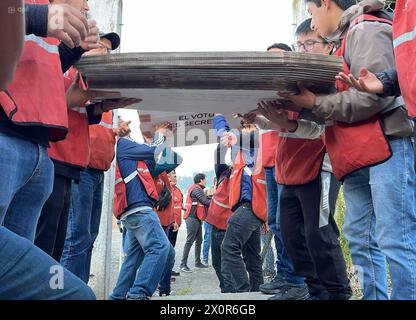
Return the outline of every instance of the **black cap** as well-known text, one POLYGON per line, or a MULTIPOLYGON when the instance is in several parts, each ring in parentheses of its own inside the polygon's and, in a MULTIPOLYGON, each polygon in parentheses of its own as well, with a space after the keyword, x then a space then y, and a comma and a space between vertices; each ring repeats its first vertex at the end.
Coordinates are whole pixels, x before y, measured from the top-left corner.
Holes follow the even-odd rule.
POLYGON ((120 37, 116 32, 104 33, 103 32, 99 34, 100 38, 104 38, 109 40, 111 42, 112 46, 112 50, 116 50, 120 45, 120 41, 121 41, 120 37))

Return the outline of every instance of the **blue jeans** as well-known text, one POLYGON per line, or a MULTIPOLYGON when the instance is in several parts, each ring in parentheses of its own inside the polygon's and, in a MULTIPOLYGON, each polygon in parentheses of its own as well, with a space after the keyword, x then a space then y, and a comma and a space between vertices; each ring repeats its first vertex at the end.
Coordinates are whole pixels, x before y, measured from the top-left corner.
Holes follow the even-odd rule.
POLYGON ((121 268, 116 286, 110 296, 111 299, 120 300, 128 298, 151 297, 160 282, 160 293, 170 293, 170 283, 171 273, 174 262, 175 252, 160 224, 157 214, 152 209, 146 209, 127 217, 123 220, 123 224, 127 230, 128 242, 128 251, 121 268))
POLYGON ((26 239, 19 236, 0 226, 0 300, 94 300, 95 296, 91 289, 75 276, 71 273, 63 268, 58 263, 36 246, 26 239))
POLYGON ((69 214, 66 238, 63 252, 61 260, 61 264, 76 275, 87 284, 89 279, 92 252, 94 243, 98 235, 101 216, 103 197, 104 173, 105 172, 88 168, 81 173, 81 178, 79 184, 72 182, 72 204, 69 214))
POLYGON ((267 193, 268 219, 268 224, 270 229, 273 233, 275 242, 277 258, 276 264, 277 266, 277 276, 288 283, 294 285, 305 285, 304 278, 296 275, 294 272, 294 267, 284 247, 281 235, 280 226, 280 219, 279 200, 282 188, 275 180, 275 168, 267 168, 266 171, 267 193))
POLYGON ((386 264, 386 258, 389 265, 393 289, 391 300, 401 299, 416 300, 416 231, 414 151, 410 138, 390 140, 393 156, 382 164, 359 170, 347 176, 344 182, 344 193, 347 209, 344 227, 344 231, 349 244, 353 262, 363 289, 364 299, 388 299, 388 292, 386 264))
POLYGON ((42 208, 52 192, 54 172, 54 167, 52 162, 48 156, 46 147, 41 146, 23 139, 0 133, 0 170, 1 174, 0 185, 0 225, 4 225, 8 229, 17 234, 33 242, 35 237, 36 229, 42 208))
POLYGON ((208 264, 209 252, 211 244, 211 239, 212 225, 211 225, 205 221, 204 222, 204 237, 202 247, 202 252, 203 262, 208 264))

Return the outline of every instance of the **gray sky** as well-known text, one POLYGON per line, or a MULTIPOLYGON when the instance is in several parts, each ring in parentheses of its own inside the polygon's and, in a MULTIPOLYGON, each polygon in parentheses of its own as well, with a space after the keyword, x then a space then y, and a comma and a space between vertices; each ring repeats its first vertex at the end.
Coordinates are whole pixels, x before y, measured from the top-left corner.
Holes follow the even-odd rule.
MULTIPOLYGON (((293 24, 292 1, 287 0, 146 0, 124 0, 123 17, 122 41, 121 52, 160 52, 201 51, 264 51, 270 45, 277 42, 292 44, 294 28, 293 24)), ((177 170, 179 175, 189 175, 198 170, 204 171, 213 169, 213 154, 215 145, 184 148, 179 148, 179 153, 184 156, 184 162, 177 170)), ((126 119, 133 120, 133 129, 138 129, 137 111, 122 110, 121 115, 126 119)), ((139 130, 134 130, 134 137, 139 136, 139 130)))

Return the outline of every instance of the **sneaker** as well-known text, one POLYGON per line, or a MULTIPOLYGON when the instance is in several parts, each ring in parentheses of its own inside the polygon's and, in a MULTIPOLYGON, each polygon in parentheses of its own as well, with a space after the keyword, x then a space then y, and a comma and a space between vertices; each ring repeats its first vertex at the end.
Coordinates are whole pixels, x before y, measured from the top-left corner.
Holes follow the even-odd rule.
POLYGON ((261 284, 259 288, 262 293, 269 294, 276 294, 282 291, 282 289, 288 286, 288 284, 283 280, 279 277, 277 276, 269 283, 261 284))
POLYGON ((289 287, 283 288, 281 292, 269 298, 268 300, 310 300, 310 297, 311 298, 309 294, 308 289, 306 286, 298 287, 294 287, 293 286, 289 287))
POLYGON ((202 264, 208 265, 208 260, 204 260, 203 259, 202 264))
POLYGON ((194 267, 199 268, 208 268, 208 265, 207 264, 199 263, 194 265, 196 266, 194 267))
POLYGON ((159 293, 159 297, 167 297, 171 295, 170 291, 169 293, 159 293))
POLYGON ((186 273, 192 273, 192 271, 193 270, 189 269, 189 267, 185 265, 186 266, 182 266, 181 265, 180 270, 186 273))
POLYGON ((180 276, 180 273, 172 270, 171 275, 174 276, 180 276))

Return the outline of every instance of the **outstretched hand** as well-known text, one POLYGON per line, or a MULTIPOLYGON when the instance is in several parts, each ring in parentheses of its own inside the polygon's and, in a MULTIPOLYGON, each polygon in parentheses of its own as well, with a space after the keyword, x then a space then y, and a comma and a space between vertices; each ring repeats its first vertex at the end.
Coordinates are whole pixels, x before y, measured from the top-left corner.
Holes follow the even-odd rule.
POLYGON ((371 72, 366 68, 360 68, 360 76, 358 80, 351 74, 348 75, 342 72, 337 75, 336 79, 343 82, 360 91, 375 94, 380 94, 384 92, 383 83, 377 78, 375 74, 371 72))

